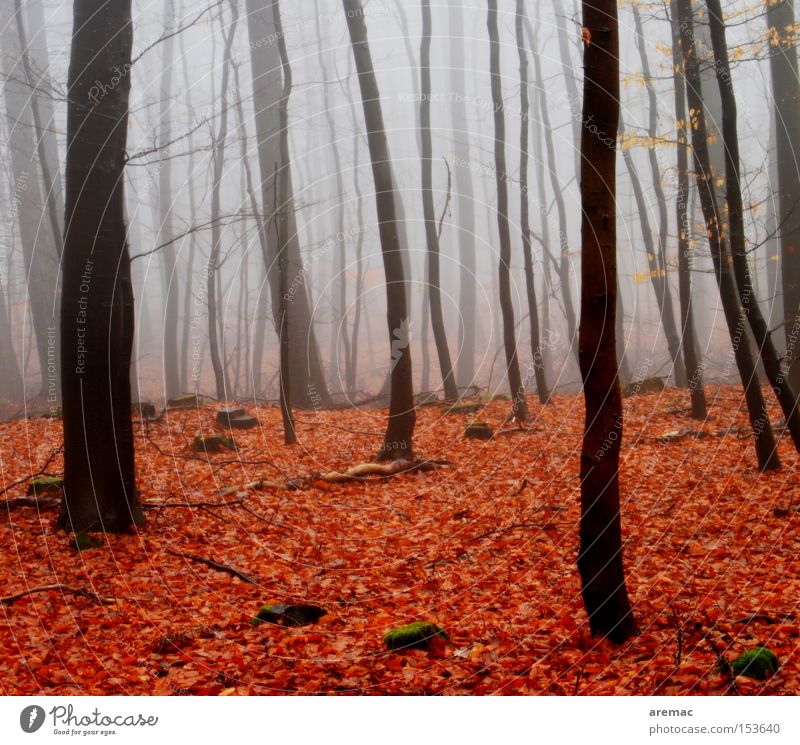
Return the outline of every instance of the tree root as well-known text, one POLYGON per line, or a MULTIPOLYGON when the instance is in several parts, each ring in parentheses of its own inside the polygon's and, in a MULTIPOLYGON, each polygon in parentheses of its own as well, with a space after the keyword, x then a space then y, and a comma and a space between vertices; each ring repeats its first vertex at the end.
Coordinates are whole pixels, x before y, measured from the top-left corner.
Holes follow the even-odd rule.
POLYGON ((34 587, 18 593, 0 598, 0 604, 11 604, 24 597, 37 593, 53 591, 81 596, 92 600, 100 604, 108 605, 116 603, 116 598, 103 597, 93 592, 83 589, 60 583, 55 584, 43 585, 34 587))
POLYGON ((257 580, 242 572, 234 567, 214 561, 200 556, 167 549, 165 553, 202 564, 214 570, 226 573, 250 584, 260 584, 257 580))

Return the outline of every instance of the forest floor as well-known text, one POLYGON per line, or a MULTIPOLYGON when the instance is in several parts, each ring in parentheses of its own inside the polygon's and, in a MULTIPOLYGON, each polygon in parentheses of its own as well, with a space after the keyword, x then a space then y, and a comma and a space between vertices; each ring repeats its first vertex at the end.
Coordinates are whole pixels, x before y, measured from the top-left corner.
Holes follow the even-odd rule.
MULTIPOLYGON (((688 418, 686 393, 674 390, 626 398, 622 472, 622 511, 628 588, 641 634, 618 647, 589 635, 576 567, 579 509, 578 469, 583 410, 581 397, 557 396, 546 408, 530 399, 534 422, 529 432, 506 432, 487 442, 463 438, 464 425, 476 418, 504 430, 510 402, 496 399, 475 414, 444 415, 439 406, 419 409, 415 449, 421 458, 451 461, 451 467, 339 484, 314 480, 313 474, 370 460, 381 441, 385 412, 375 410, 298 413, 300 444, 283 447, 278 409, 253 409, 261 428, 233 433, 238 451, 198 456, 189 449, 196 430, 213 431, 215 407, 167 412, 160 422, 136 425, 138 476, 148 523, 131 536, 106 535, 101 546, 78 552, 71 536, 53 531, 54 509, 0 507, 0 597, 49 583, 63 583, 114 600, 103 604, 90 598, 52 590, 0 605, 0 691, 4 694, 219 694, 324 693, 399 694, 800 694, 800 511, 799 459, 786 435, 780 444, 783 471, 758 474, 739 390, 708 387, 712 417, 701 425, 688 418), (780 671, 763 682, 719 672, 719 654, 728 660, 759 644, 767 645, 779 655, 780 671), (388 629, 416 620, 435 621, 451 638, 426 650, 387 651, 382 638, 388 629), (315 624, 297 628, 250 621, 267 602, 316 604, 328 612, 315 624), (219 495, 218 489, 260 479, 304 478, 303 490, 271 488, 219 495), (236 568, 256 584, 177 554, 189 554, 236 568), (187 501, 221 506, 174 506, 187 501)), ((39 418, 0 424, 0 488, 39 470, 61 442, 60 420, 39 418)), ((21 484, 0 498, 25 495, 21 484)), ((46 470, 60 473, 60 454, 46 470)))

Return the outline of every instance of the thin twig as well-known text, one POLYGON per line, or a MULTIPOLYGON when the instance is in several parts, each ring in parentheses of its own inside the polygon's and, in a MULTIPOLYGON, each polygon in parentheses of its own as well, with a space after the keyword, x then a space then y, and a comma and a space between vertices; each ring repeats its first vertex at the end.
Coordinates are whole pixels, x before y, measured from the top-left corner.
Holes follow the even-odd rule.
POLYGON ((24 591, 0 598, 0 604, 11 604, 24 597, 37 593, 53 591, 58 591, 64 594, 72 594, 85 597, 101 604, 107 605, 116 603, 116 598, 103 597, 93 592, 83 589, 64 584, 58 583, 56 584, 42 585, 31 588, 24 591))
POLYGON ((223 572, 240 579, 245 582, 251 584, 259 584, 259 582, 234 567, 214 561, 200 556, 167 549, 165 553, 205 565, 217 571, 223 572))

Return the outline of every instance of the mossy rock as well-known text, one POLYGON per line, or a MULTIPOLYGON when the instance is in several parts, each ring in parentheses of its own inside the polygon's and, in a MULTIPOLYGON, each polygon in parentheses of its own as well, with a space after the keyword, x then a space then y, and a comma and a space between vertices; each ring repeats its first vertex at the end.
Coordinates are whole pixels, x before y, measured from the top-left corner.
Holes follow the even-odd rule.
POLYGON ((779 665, 778 657, 773 651, 766 647, 759 646, 743 653, 731 662, 731 669, 736 675, 740 675, 757 680, 764 680, 778 671, 779 665))
POLYGON ((217 411, 216 417, 216 422, 222 426, 229 427, 232 419, 246 416, 246 410, 241 407, 227 407, 217 411))
POLYGON ((46 494, 60 493, 63 489, 63 476, 43 476, 32 479, 29 484, 27 492, 28 496, 40 496, 46 494))
POLYGON ((195 435, 191 448, 194 452, 207 453, 217 453, 226 450, 236 450, 236 445, 231 437, 223 433, 216 433, 205 435, 199 433, 195 435))
POLYGON ((658 377, 648 377, 639 380, 633 381, 626 386, 623 392, 624 397, 648 393, 665 391, 666 385, 663 379, 658 377))
POLYGON ((297 604, 293 605, 285 604, 264 604, 250 621, 253 626, 257 626, 263 623, 270 623, 283 626, 300 627, 317 623, 321 617, 327 614, 325 610, 315 605, 297 604))
POLYGON ((232 429, 252 429, 258 426, 258 419, 252 416, 239 416, 231 419, 228 426, 232 429))
POLYGON ((384 642, 389 650, 398 650, 410 648, 417 648, 428 649, 436 637, 449 643, 450 638, 446 631, 431 622, 417 621, 388 631, 384 636, 384 642))
POLYGON ((204 399, 200 396, 196 394, 188 394, 190 395, 181 396, 170 399, 167 403, 167 408, 172 409, 176 409, 197 408, 202 407, 205 403, 204 399))
POLYGON ((101 547, 103 543, 102 539, 82 531, 76 534, 75 535, 71 543, 72 547, 79 551, 82 551, 101 547))
POLYGON ((456 404, 449 406, 444 406, 442 409, 442 413, 446 415, 467 414, 475 413, 485 406, 485 404, 480 402, 466 402, 464 403, 456 404))
POLYGON ((464 436, 469 439, 490 440, 493 438, 493 430, 486 422, 473 422, 467 426, 464 432, 464 436))

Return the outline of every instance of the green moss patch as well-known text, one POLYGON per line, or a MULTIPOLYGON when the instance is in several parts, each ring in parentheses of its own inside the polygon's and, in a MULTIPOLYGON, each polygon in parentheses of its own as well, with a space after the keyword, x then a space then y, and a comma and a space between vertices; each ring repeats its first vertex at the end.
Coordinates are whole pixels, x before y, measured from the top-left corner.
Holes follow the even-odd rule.
POLYGON ((471 414, 476 412, 483 408, 485 404, 480 402, 466 402, 464 403, 456 404, 442 407, 442 413, 448 415, 467 414, 471 414))
POLYGON ((63 489, 63 477, 59 476, 44 476, 33 479, 29 484, 27 492, 28 496, 38 496, 46 494, 60 493, 63 489))
POLYGON ((778 671, 779 663, 777 655, 771 650, 763 646, 759 646, 745 652, 732 661, 731 668, 736 675, 740 675, 758 680, 764 680, 778 671))
POLYGON ((388 649, 395 650, 410 648, 429 648, 435 637, 447 641, 451 640, 447 632, 431 622, 417 621, 388 631, 384 636, 384 641, 388 649))
POLYGON ((293 605, 285 604, 266 604, 261 607, 257 613, 251 620, 252 626, 257 626, 263 623, 270 623, 278 625, 297 627, 306 626, 318 622, 321 617, 327 614, 325 610, 315 605, 297 604, 293 605))
POLYGON ((231 437, 222 433, 214 433, 208 435, 196 434, 193 441, 191 448, 194 452, 207 453, 213 453, 220 452, 224 450, 236 450, 236 445, 231 437))
POLYGON ((464 436, 469 439, 491 440, 493 437, 493 429, 485 422, 473 422, 467 426, 464 432, 464 436))

